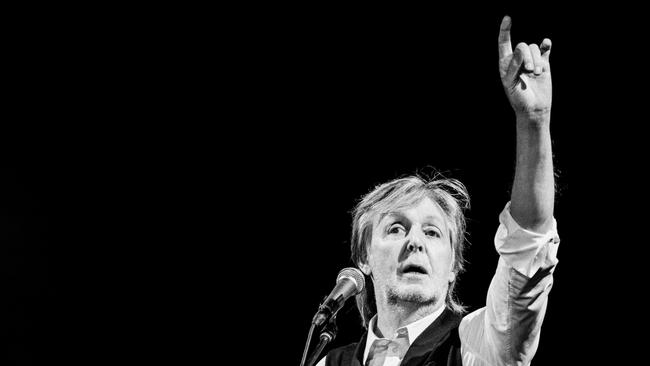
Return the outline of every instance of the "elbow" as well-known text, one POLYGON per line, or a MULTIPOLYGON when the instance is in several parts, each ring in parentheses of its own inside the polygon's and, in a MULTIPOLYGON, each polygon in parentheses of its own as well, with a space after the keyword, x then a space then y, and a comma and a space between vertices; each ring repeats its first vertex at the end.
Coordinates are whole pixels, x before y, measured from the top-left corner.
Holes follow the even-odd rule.
POLYGON ((544 233, 551 229, 552 227, 553 218, 551 214, 550 216, 538 217, 525 217, 520 220, 515 218, 520 227, 526 230, 538 233, 544 233))
POLYGON ((513 218, 521 228, 534 232, 541 233, 547 232, 552 227, 553 221, 553 214, 552 210, 532 210, 520 207, 515 204, 515 207, 511 206, 511 214, 513 218))

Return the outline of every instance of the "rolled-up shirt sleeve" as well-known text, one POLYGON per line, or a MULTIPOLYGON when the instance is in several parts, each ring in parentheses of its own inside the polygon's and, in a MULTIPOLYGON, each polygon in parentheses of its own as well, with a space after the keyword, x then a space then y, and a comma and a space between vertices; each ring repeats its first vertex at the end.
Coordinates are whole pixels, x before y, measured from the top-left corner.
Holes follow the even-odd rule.
POLYGON ((529 365, 537 349, 542 322, 545 314, 548 297, 553 281, 552 273, 558 262, 557 253, 560 240, 557 231, 557 224, 554 218, 550 229, 543 234, 521 228, 509 213, 509 202, 499 216, 500 223, 494 241, 499 257, 496 271, 488 290, 486 306, 471 313, 464 317, 460 325, 459 332, 464 365, 529 365))

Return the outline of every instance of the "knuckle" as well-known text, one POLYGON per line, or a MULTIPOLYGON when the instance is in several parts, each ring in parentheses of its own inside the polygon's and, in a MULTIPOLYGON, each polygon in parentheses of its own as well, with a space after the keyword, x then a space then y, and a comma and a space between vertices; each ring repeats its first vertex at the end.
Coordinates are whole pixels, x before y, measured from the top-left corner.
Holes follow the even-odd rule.
POLYGON ((528 50, 528 45, 526 43, 522 42, 521 42, 517 44, 516 49, 522 51, 526 50, 527 48, 528 50))

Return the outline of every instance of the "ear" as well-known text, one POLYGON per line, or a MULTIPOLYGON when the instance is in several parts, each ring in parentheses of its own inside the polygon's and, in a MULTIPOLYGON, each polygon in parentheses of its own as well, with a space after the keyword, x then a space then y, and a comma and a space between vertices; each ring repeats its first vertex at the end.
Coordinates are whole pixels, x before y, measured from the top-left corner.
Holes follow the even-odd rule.
POLYGON ((454 272, 450 272, 449 275, 448 282, 451 283, 455 281, 456 277, 456 273, 454 272))
POLYGON ((364 274, 368 276, 371 274, 371 270, 369 265, 366 263, 359 263, 359 268, 364 274))

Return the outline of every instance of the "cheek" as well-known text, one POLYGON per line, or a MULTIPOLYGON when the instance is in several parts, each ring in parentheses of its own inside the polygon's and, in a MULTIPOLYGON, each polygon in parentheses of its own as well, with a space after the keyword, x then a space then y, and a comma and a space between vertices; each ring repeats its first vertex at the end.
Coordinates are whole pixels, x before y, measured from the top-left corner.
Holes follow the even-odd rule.
POLYGON ((394 271, 397 265, 399 254, 399 249, 392 245, 383 245, 383 243, 377 243, 373 242, 369 251, 369 263, 374 274, 394 271))
POLYGON ((434 268, 439 275, 444 275, 452 271, 453 267, 453 260, 452 251, 448 248, 440 248, 440 250, 433 252, 430 258, 434 268))

